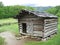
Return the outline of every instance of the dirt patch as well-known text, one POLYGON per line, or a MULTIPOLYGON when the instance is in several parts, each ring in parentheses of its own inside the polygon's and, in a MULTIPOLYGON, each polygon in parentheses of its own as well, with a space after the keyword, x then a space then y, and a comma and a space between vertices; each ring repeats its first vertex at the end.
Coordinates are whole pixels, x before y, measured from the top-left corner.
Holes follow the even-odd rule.
POLYGON ((10 32, 7 31, 7 32, 0 33, 0 36, 4 38, 5 38, 6 45, 24 45, 25 43, 25 41, 26 39, 17 40, 15 36, 10 32))
POLYGON ((5 38, 6 45, 25 45, 26 42, 31 41, 37 41, 37 39, 36 38, 32 38, 25 36, 20 37, 20 40, 18 37, 18 40, 16 36, 15 38, 15 35, 13 33, 6 31, 8 32, 4 32, 0 33, 0 36, 4 38, 5 38))

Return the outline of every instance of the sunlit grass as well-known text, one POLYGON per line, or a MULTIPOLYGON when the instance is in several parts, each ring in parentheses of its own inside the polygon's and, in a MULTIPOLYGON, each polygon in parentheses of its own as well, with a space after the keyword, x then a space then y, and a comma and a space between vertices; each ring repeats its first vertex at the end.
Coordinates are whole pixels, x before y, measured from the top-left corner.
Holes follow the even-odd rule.
POLYGON ((4 40, 6 40, 4 38, 0 37, 0 45, 4 45, 5 44, 4 40))
POLYGON ((12 18, 9 18, 5 19, 0 19, 0 24, 2 24, 13 23, 17 22, 17 20, 12 18))
POLYGON ((18 24, 13 24, 9 25, 5 25, 0 27, 0 32, 9 31, 10 31, 16 34, 19 33, 18 26, 18 24))
MULTIPOLYGON (((17 34, 19 32, 18 28, 18 24, 16 23, 17 24, 13 24, 0 26, 0 33, 6 31, 10 31, 17 34)), ((0 24, 4 24, 7 23, 5 24, 9 23, 13 23, 17 22, 17 20, 12 18, 8 18, 6 19, 0 19, 0 24)))

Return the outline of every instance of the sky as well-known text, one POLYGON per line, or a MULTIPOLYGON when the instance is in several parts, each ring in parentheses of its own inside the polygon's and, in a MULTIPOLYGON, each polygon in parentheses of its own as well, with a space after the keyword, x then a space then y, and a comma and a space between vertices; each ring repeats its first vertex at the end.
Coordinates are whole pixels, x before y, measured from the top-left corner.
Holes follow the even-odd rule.
POLYGON ((35 6, 55 6, 60 5, 60 0, 0 0, 2 2, 4 2, 2 3, 6 6, 13 5, 29 5, 32 6, 30 5, 35 6))

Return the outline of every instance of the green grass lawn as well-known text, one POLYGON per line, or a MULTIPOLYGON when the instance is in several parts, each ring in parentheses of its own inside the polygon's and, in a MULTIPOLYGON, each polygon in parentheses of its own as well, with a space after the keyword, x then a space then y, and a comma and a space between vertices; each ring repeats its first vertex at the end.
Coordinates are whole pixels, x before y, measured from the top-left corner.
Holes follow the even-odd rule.
MULTIPOLYGON (((10 31, 17 34, 18 32, 18 24, 16 23, 17 24, 12 24, 8 25, 0 26, 0 33, 6 31, 10 31)), ((12 18, 7 18, 9 19, 0 19, 0 24, 4 24, 7 23, 5 24, 9 23, 13 23, 17 22, 17 20, 12 18)))
POLYGON ((5 40, 4 38, 0 37, 0 45, 5 45, 4 39, 5 40))
POLYGON ((9 25, 5 25, 0 27, 0 32, 9 31, 13 33, 18 34, 19 32, 18 28, 18 24, 13 24, 9 25))
POLYGON ((5 19, 0 19, 0 24, 2 24, 13 23, 17 22, 17 20, 12 18, 9 18, 5 19))

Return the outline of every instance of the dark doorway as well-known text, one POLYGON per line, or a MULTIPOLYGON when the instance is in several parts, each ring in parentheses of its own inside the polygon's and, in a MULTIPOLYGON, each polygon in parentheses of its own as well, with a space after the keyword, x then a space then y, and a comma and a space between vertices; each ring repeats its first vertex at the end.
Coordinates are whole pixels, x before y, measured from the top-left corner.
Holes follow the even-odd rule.
POLYGON ((26 23, 22 23, 22 29, 23 33, 26 33, 26 27, 27 27, 26 23))

